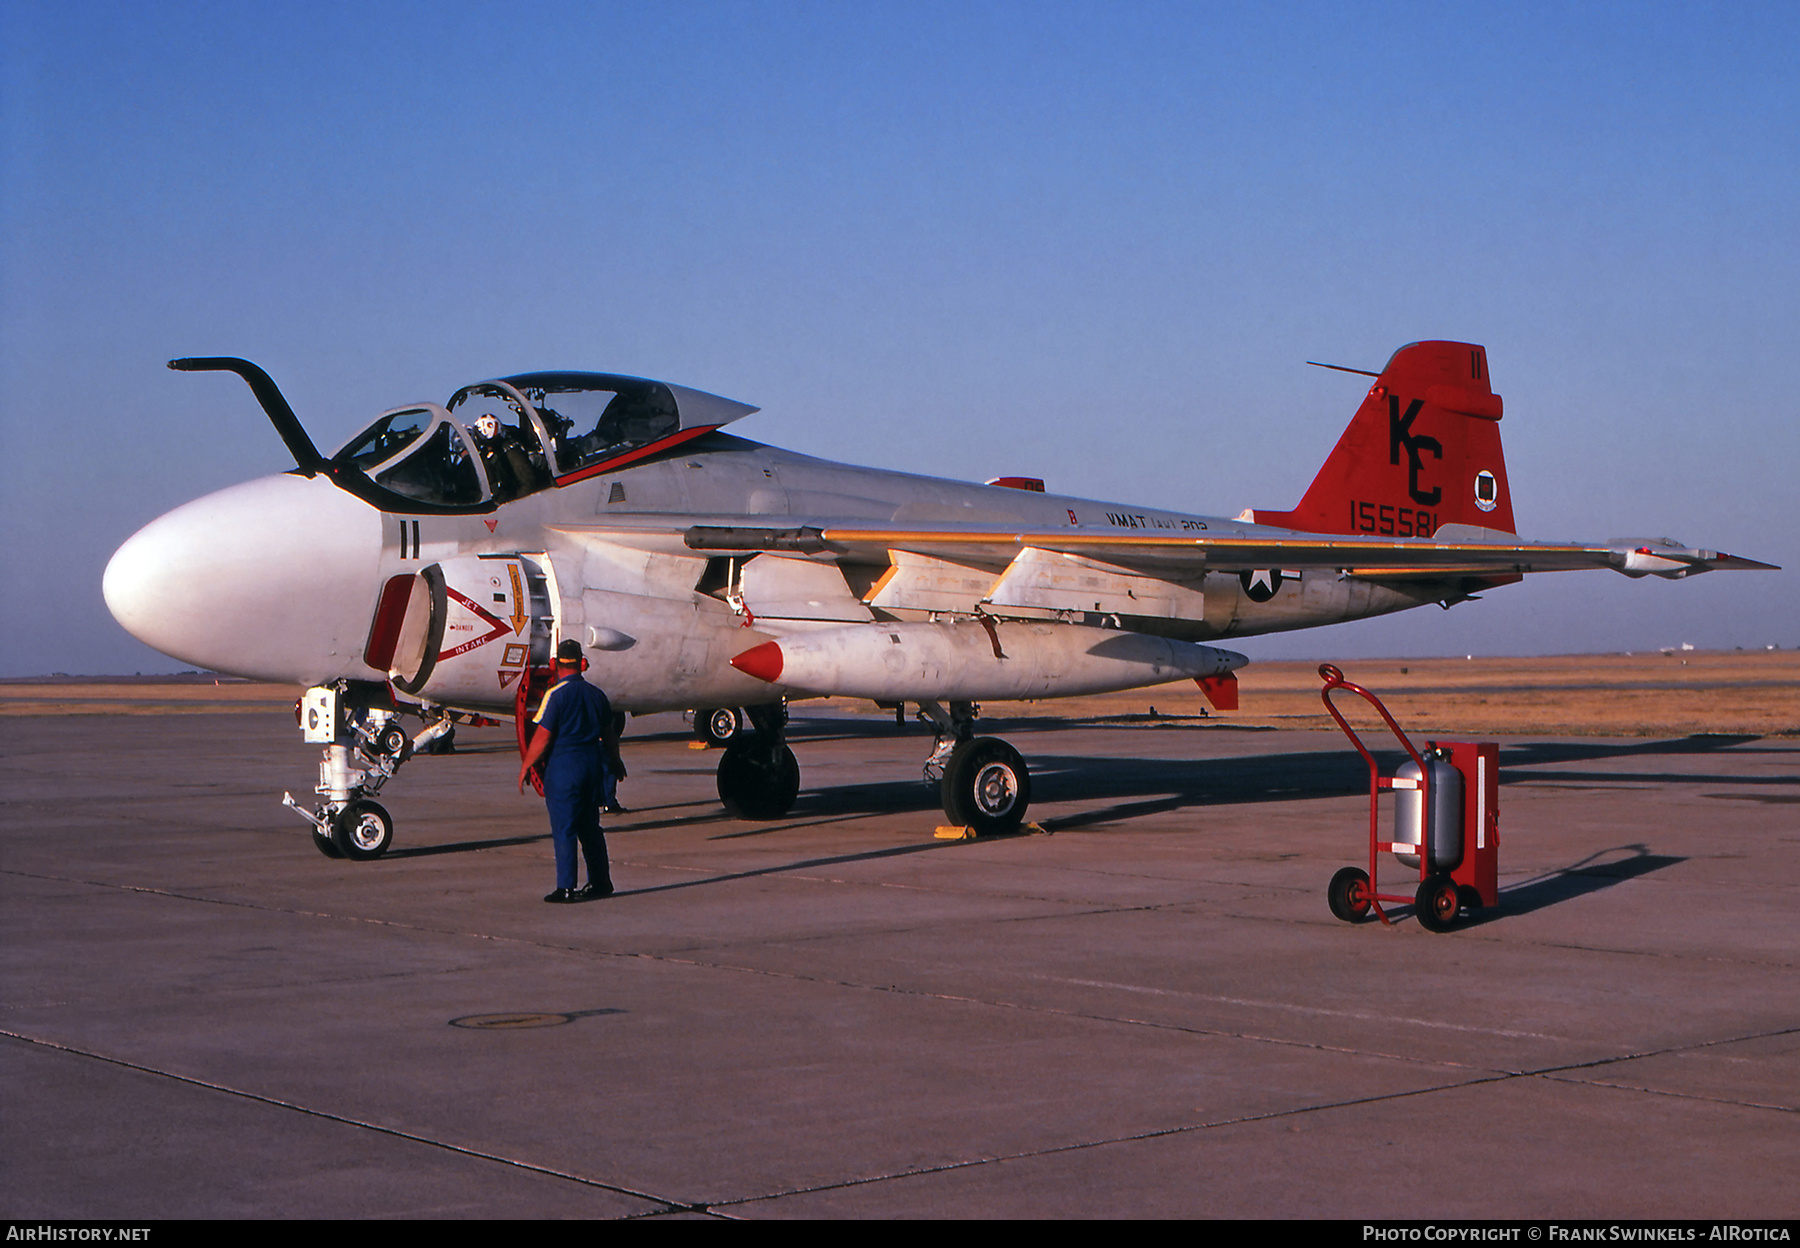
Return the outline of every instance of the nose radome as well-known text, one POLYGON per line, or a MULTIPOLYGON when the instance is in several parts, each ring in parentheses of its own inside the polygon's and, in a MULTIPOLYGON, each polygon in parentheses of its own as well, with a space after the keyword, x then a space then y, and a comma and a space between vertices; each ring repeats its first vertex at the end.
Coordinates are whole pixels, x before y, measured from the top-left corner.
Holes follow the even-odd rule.
POLYGON ((114 554, 103 576, 103 593, 110 612, 127 631, 164 654, 205 669, 260 679, 311 683, 362 673, 361 654, 379 587, 381 513, 323 479, 286 475, 262 478, 207 495, 165 514, 133 535, 114 554))

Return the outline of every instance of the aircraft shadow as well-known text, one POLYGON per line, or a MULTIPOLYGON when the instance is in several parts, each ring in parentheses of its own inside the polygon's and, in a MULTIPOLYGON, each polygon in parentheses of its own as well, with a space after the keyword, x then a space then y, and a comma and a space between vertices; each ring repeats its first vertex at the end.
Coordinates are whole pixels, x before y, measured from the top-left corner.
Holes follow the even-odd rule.
MULTIPOLYGON (((788 816, 768 824, 759 824, 712 836, 714 840, 738 839, 801 827, 846 822, 876 815, 907 812, 932 812, 935 823, 943 820, 937 786, 913 780, 876 782, 802 791, 788 816)), ((719 817, 730 819, 719 811, 719 817)))
MULTIPOLYGON (((1359 755, 1348 749, 1191 760, 1031 754, 1034 805, 1082 804, 1088 807, 1041 821, 1051 830, 1075 830, 1187 809, 1340 797, 1368 792, 1368 768, 1359 755)), ((633 812, 608 831, 631 834, 710 823, 730 825, 711 840, 741 839, 889 813, 939 813, 938 787, 908 778, 803 790, 787 817, 766 823, 740 824, 708 798, 633 812)), ((1534 771, 1537 766, 1649 756, 1698 756, 1758 740, 1755 736, 1698 734, 1683 738, 1621 742, 1547 742, 1510 744, 1502 748, 1500 783, 1593 786, 1654 783, 1760 786, 1800 784, 1800 777, 1756 777, 1677 772, 1534 771)), ((1596 871, 1578 866, 1526 886, 1518 901, 1530 910, 1540 895, 1556 901, 1617 882, 1621 867, 1615 864, 1596 871)), ((790 737, 797 742, 885 736, 925 738, 925 726, 796 720, 790 737)), ((390 857, 423 856, 531 843, 549 838, 535 835, 393 850, 390 857)), ((1380 773, 1392 775, 1407 756, 1396 750, 1376 750, 1380 773)), ((1645 871, 1675 861, 1652 857, 1645 871)), ((657 736, 680 740, 683 733, 657 736)))
POLYGON ((531 844, 551 840, 549 833, 527 835, 460 842, 438 845, 419 846, 388 850, 382 857, 386 860, 425 857, 453 853, 473 852, 482 850, 531 844))
MULTIPOLYGON (((1050 830, 1067 830, 1189 808, 1317 798, 1333 798, 1368 789, 1367 765, 1353 752, 1310 752, 1185 761, 1162 759, 1095 759, 1079 756, 1037 756, 1030 760, 1034 801, 1044 803, 1098 801, 1102 805, 1043 821, 1050 830)), ((1377 756, 1385 773, 1397 766, 1403 754, 1386 761, 1377 756)))
POLYGON ((1544 742, 1510 744, 1502 747, 1502 762, 1526 765, 1652 755, 1681 755, 1706 754, 1760 740, 1759 736, 1736 734, 1692 734, 1682 738, 1649 738, 1627 742, 1609 741, 1544 742))
POLYGON ((894 857, 949 848, 953 842, 934 842, 900 846, 842 855, 804 859, 795 862, 641 888, 617 891, 613 897, 640 896, 712 885, 812 869, 894 857))
MULTIPOLYGON (((1339 797, 1368 792, 1368 768, 1359 755, 1348 750, 1298 752, 1193 760, 1031 754, 1034 805, 1087 803, 1089 808, 1043 821, 1052 830, 1069 830, 1191 808, 1339 797)), ((1703 754, 1757 739, 1749 736, 1693 736, 1689 738, 1621 743, 1530 743, 1506 747, 1501 753, 1501 784, 1565 782, 1578 785, 1660 783, 1780 785, 1800 782, 1800 778, 1719 776, 1708 773, 1622 773, 1519 770, 1541 765, 1662 755, 1675 756, 1703 754)), ((802 791, 789 818, 724 834, 720 839, 755 836, 797 825, 794 820, 823 823, 876 814, 937 811, 939 803, 937 786, 911 780, 851 784, 802 791)), ((1392 775, 1407 756, 1393 749, 1374 751, 1381 774, 1392 775)), ((690 825, 694 818, 677 816, 655 826, 690 825)), ((885 735, 902 735, 892 724, 885 726, 885 735)), ((630 830, 648 830, 649 825, 634 822, 630 830)), ((823 733, 806 739, 828 739, 823 733)))

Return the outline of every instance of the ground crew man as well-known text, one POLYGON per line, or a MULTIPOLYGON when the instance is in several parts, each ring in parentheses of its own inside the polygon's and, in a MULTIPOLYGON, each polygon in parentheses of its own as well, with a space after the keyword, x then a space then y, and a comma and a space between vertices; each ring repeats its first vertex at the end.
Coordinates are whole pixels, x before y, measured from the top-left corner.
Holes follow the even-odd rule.
POLYGON ((614 718, 606 694, 582 678, 582 648, 573 638, 560 643, 557 653, 557 681, 545 694, 532 721, 535 726, 519 772, 519 790, 522 794, 531 769, 543 760, 543 790, 551 822, 556 862, 556 889, 543 899, 555 905, 604 898, 613 893, 605 841, 598 819, 603 779, 610 765, 618 776, 624 775, 614 718), (577 844, 587 864, 588 884, 577 889, 577 844))

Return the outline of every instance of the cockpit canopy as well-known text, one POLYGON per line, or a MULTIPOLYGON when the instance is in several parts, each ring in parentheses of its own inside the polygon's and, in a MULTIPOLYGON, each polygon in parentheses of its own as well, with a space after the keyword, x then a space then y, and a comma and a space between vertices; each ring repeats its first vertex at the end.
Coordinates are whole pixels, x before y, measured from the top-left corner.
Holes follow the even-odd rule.
POLYGON ((478 383, 460 389, 445 406, 422 402, 385 412, 332 456, 331 465, 365 475, 378 488, 376 502, 387 510, 415 512, 482 512, 525 495, 629 465, 758 410, 715 395, 645 379, 583 372, 540 372, 478 383))

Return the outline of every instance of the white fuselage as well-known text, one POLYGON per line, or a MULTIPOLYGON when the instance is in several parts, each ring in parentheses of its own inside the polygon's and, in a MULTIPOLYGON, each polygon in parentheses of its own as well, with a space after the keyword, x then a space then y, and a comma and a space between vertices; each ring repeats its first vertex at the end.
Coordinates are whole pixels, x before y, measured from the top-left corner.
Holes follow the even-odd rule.
POLYGON ((854 671, 861 624, 1003 620, 1067 656, 1038 660, 1028 696, 1048 697, 1155 683, 1194 674, 1210 660, 1163 646, 1118 642, 1122 632, 1188 644, 1368 617, 1435 601, 1443 595, 1429 582, 1399 590, 1323 570, 1260 580, 1258 602, 1236 572, 1156 584, 1158 596, 1148 601, 1141 581, 1080 560, 1039 569, 912 559, 879 551, 809 557, 766 554, 734 562, 723 588, 705 584, 721 561, 688 547, 683 534, 693 525, 1015 525, 1023 529, 1255 531, 1243 522, 823 462, 715 432, 656 462, 642 463, 506 503, 487 516, 383 514, 320 477, 273 475, 208 495, 153 521, 119 548, 105 573, 105 599, 122 626, 163 653, 209 670, 309 687, 339 679, 387 681, 391 674, 365 661, 378 601, 393 578, 433 568, 494 573, 458 591, 485 610, 450 619, 440 649, 448 655, 465 635, 474 646, 444 661, 419 698, 478 711, 510 711, 514 693, 506 671, 522 662, 528 630, 515 622, 508 638, 493 621, 524 618, 523 588, 504 558, 521 556, 547 586, 550 634, 584 640, 596 679, 620 708, 633 711, 754 704, 782 696, 837 691, 898 698, 1002 696, 958 687, 957 645, 919 633, 920 654, 942 654, 930 692, 859 676, 835 691, 762 681, 731 667, 731 659, 763 641, 810 632, 839 631, 817 662, 854 671))

